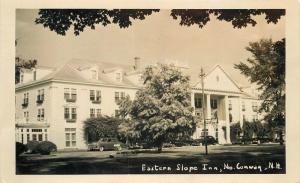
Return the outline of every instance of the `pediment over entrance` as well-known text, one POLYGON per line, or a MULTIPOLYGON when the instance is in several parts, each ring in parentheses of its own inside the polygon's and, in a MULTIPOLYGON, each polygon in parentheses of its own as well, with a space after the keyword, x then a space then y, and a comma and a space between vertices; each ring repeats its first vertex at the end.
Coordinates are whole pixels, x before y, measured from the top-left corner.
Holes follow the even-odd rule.
MULTIPOLYGON (((217 65, 208 73, 207 74, 204 79, 204 89, 209 90, 219 91, 236 92, 241 92, 240 88, 230 77, 223 69, 221 66, 217 65)), ((201 81, 200 81, 193 87, 196 88, 202 88, 201 85, 201 81)))

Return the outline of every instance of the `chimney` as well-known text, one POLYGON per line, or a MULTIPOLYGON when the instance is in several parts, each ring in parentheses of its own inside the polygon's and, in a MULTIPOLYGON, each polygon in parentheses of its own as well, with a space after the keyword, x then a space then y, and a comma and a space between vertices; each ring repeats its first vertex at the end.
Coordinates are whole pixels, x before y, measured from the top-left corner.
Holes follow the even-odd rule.
POLYGON ((141 65, 140 57, 134 57, 134 70, 139 70, 140 69, 141 65))

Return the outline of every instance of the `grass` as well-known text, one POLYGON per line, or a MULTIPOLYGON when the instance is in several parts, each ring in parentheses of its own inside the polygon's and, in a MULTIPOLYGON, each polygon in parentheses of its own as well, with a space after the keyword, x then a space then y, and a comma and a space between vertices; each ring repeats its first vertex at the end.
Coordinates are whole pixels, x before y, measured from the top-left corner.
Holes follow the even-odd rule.
POLYGON ((159 153, 155 150, 128 150, 120 152, 63 152, 57 153, 47 156, 32 156, 24 155, 17 159, 16 170, 16 174, 154 174, 183 174, 187 173, 206 174, 220 174, 218 173, 234 174, 238 173, 240 174, 249 173, 253 174, 280 173, 285 173, 285 146, 275 145, 257 145, 253 146, 209 146, 209 155, 204 155, 204 147, 200 146, 192 147, 168 148, 159 153), (229 170, 224 168, 224 163, 236 168, 237 163, 247 166, 252 165, 262 166, 265 170, 261 171, 257 170, 239 169, 229 170), (155 166, 164 167, 171 167, 171 171, 164 170, 158 171, 143 171, 142 168, 145 165, 151 167, 155 166), (187 171, 176 171, 178 163, 188 167, 198 167, 199 170, 191 172, 187 171), (280 169, 266 169, 270 163, 275 165, 276 163, 280 163, 280 169), (203 170, 204 163, 211 167, 217 167, 218 170, 203 170))

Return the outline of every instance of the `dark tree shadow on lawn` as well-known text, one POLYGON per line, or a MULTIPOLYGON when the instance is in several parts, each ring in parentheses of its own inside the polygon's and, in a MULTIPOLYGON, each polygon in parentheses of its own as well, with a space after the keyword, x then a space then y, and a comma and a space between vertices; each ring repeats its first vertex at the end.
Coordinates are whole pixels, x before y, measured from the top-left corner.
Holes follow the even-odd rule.
MULTIPOLYGON (((246 170, 236 171, 223 171, 222 173, 271 173, 285 173, 285 148, 261 149, 246 148, 240 151, 238 146, 228 150, 223 147, 216 147, 213 152, 208 155, 204 155, 203 152, 191 152, 183 150, 181 151, 175 151, 167 150, 160 153, 146 151, 127 155, 119 155, 112 158, 82 157, 64 157, 36 159, 25 157, 17 159, 16 173, 19 174, 142 174, 149 174, 153 173, 158 174, 183 173, 190 173, 188 172, 161 171, 157 172, 142 172, 142 164, 150 165, 169 166, 176 169, 177 164, 182 164, 190 166, 201 166, 204 162, 212 166, 222 166, 226 163, 234 165, 237 163, 248 165, 255 165, 268 166, 269 162, 280 163, 282 169, 274 170, 268 170, 263 172, 246 170)), ((222 172, 210 171, 200 172, 197 173, 220 173, 222 172)))

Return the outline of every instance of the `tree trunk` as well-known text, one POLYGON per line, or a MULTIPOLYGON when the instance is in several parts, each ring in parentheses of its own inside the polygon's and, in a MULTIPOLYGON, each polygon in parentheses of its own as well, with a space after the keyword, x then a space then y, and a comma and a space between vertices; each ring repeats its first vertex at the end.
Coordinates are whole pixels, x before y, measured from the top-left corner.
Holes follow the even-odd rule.
POLYGON ((163 146, 163 142, 161 142, 158 146, 158 153, 161 153, 162 151, 163 146))
POLYGON ((281 129, 280 131, 280 138, 279 142, 280 140, 280 145, 283 145, 283 133, 281 129))

